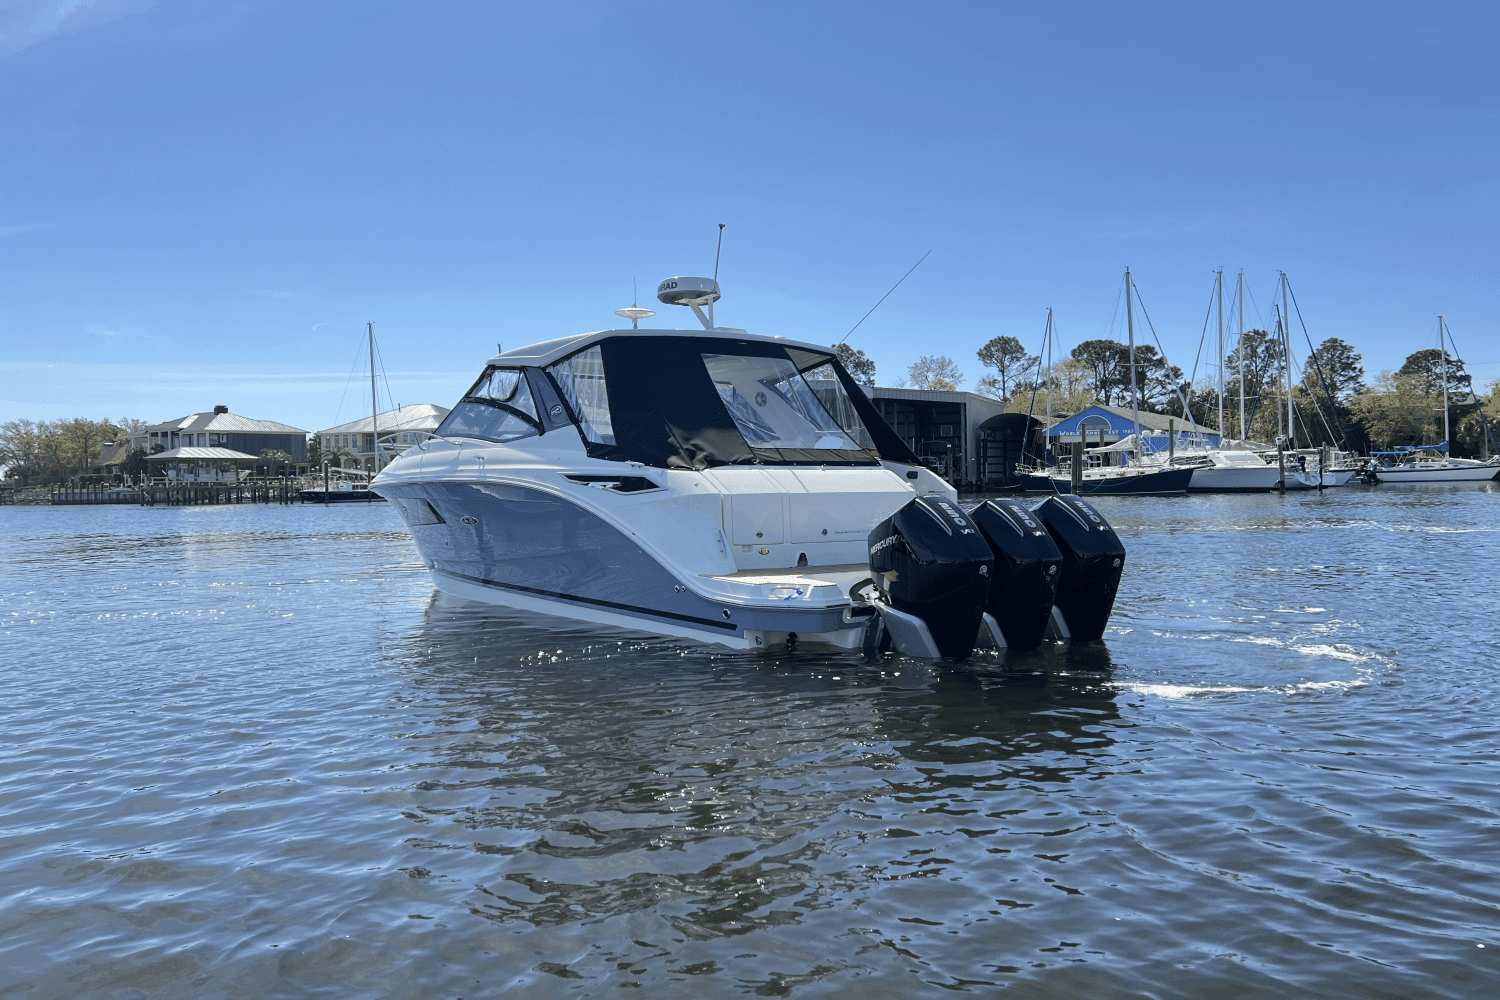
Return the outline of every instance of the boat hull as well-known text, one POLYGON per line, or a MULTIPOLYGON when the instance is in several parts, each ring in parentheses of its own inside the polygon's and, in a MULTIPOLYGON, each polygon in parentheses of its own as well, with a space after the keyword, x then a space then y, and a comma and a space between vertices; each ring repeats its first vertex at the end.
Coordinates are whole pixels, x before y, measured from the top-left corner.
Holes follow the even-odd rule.
POLYGON ((1277 468, 1265 464, 1264 468, 1248 467, 1216 467, 1212 466, 1198 467, 1192 470, 1189 493, 1269 492, 1275 488, 1280 477, 1277 468))
POLYGON ((1500 473, 1500 467, 1484 465, 1440 468, 1380 468, 1373 470, 1378 481, 1384 483, 1431 483, 1482 482, 1494 480, 1500 473))
POLYGON ((306 503, 339 503, 360 502, 364 503, 385 501, 384 497, 371 490, 334 490, 330 491, 316 490, 303 490, 298 492, 299 500, 306 503))
MULTIPOLYGON (((1135 474, 1085 477, 1078 492, 1083 496, 1114 495, 1179 495, 1187 493, 1194 471, 1190 468, 1177 469, 1158 469, 1135 474)), ((1031 472, 1021 477, 1027 492, 1068 494, 1073 492, 1070 477, 1031 472)))
POLYGON ((865 623, 847 614, 851 604, 841 589, 823 588, 831 599, 822 606, 766 606, 694 593, 693 581, 676 575, 618 528, 564 496, 519 484, 438 482, 378 486, 400 512, 439 590, 460 598, 545 613, 561 617, 744 648, 761 647, 795 632, 800 638, 847 647, 858 644, 865 623))

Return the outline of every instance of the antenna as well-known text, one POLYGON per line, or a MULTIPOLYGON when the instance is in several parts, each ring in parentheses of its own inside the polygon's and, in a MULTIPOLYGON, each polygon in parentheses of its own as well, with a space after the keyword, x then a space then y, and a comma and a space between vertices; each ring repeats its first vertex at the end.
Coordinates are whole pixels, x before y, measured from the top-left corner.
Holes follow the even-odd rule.
POLYGON ((638 329, 638 323, 640 319, 644 319, 656 315, 654 311, 649 309, 638 307, 636 295, 636 278, 633 278, 633 299, 632 306, 614 311, 616 315, 632 320, 632 329, 638 329))
POLYGON ((838 343, 834 345, 836 347, 844 343, 848 338, 878 307, 890 294, 894 292, 899 285, 929 256, 932 251, 930 250, 924 254, 902 278, 882 297, 844 336, 838 343))
MULTIPOLYGON (((719 226, 718 243, 716 250, 716 258, 713 279, 715 292, 718 290, 717 280, 717 276, 719 268, 722 244, 723 231, 726 225, 720 222, 719 226)), ((711 329, 714 325, 714 305, 712 300, 708 304, 709 325, 711 329)))

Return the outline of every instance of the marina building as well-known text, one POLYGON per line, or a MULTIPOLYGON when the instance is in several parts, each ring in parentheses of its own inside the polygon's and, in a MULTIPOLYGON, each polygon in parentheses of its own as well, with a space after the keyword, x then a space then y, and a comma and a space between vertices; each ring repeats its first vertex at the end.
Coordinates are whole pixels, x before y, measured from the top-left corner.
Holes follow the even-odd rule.
POLYGON ((315 437, 324 456, 337 468, 349 468, 374 472, 376 451, 373 433, 378 429, 382 466, 413 445, 425 439, 436 430, 449 413, 449 408, 433 404, 415 404, 380 413, 372 420, 369 416, 315 432, 315 437))
MULTIPOLYGON (((1134 434, 1133 414, 1129 408, 1094 404, 1076 413, 1053 421, 1046 429, 1048 449, 1056 456, 1070 456, 1072 447, 1082 440, 1089 449, 1116 444, 1134 434)), ((1220 447, 1220 434, 1182 417, 1173 417, 1141 410, 1139 414, 1143 448, 1150 452, 1167 452, 1174 436, 1176 449, 1220 447)))
POLYGON ((953 484, 966 486, 1001 485, 1013 480, 1015 463, 1021 460, 1028 426, 1038 424, 1023 414, 1007 414, 1004 402, 972 392, 879 387, 867 390, 877 411, 924 463, 953 484))

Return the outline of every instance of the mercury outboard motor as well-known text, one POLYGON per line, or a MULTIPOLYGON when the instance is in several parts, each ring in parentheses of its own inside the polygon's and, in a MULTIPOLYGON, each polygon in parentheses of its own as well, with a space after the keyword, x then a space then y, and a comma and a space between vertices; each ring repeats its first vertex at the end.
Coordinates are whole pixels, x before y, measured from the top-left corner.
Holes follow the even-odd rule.
POLYGON ((987 502, 971 512, 971 517, 996 557, 986 604, 986 620, 998 645, 1022 651, 1036 649, 1044 639, 1062 574, 1063 554, 1040 519, 1015 499, 996 499, 987 502))
POLYGON ((971 519, 952 502, 940 496, 921 496, 911 501, 868 535, 870 565, 876 584, 871 600, 898 651, 915 656, 966 658, 972 653, 990 585, 993 555, 971 519))
POLYGON ((1089 503, 1074 495, 1057 495, 1047 499, 1035 509, 1035 515, 1045 526, 1062 554, 1062 566, 1054 604, 1053 620, 1065 637, 1078 641, 1093 641, 1102 637, 1111 612, 1122 573, 1125 550, 1117 535, 1104 519, 1089 503))

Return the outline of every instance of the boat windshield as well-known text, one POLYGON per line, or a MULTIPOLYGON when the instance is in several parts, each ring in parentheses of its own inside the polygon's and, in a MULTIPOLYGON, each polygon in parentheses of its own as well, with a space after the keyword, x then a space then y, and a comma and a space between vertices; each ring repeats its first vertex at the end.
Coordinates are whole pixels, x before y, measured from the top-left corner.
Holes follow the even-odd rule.
POLYGON ((701 357, 720 397, 738 429, 752 448, 801 449, 855 451, 861 447, 829 413, 789 358, 715 354, 704 353, 701 357))
POLYGON ((488 368, 466 395, 453 409, 437 430, 438 436, 475 438, 503 443, 539 434, 541 425, 530 389, 520 369, 488 368))

